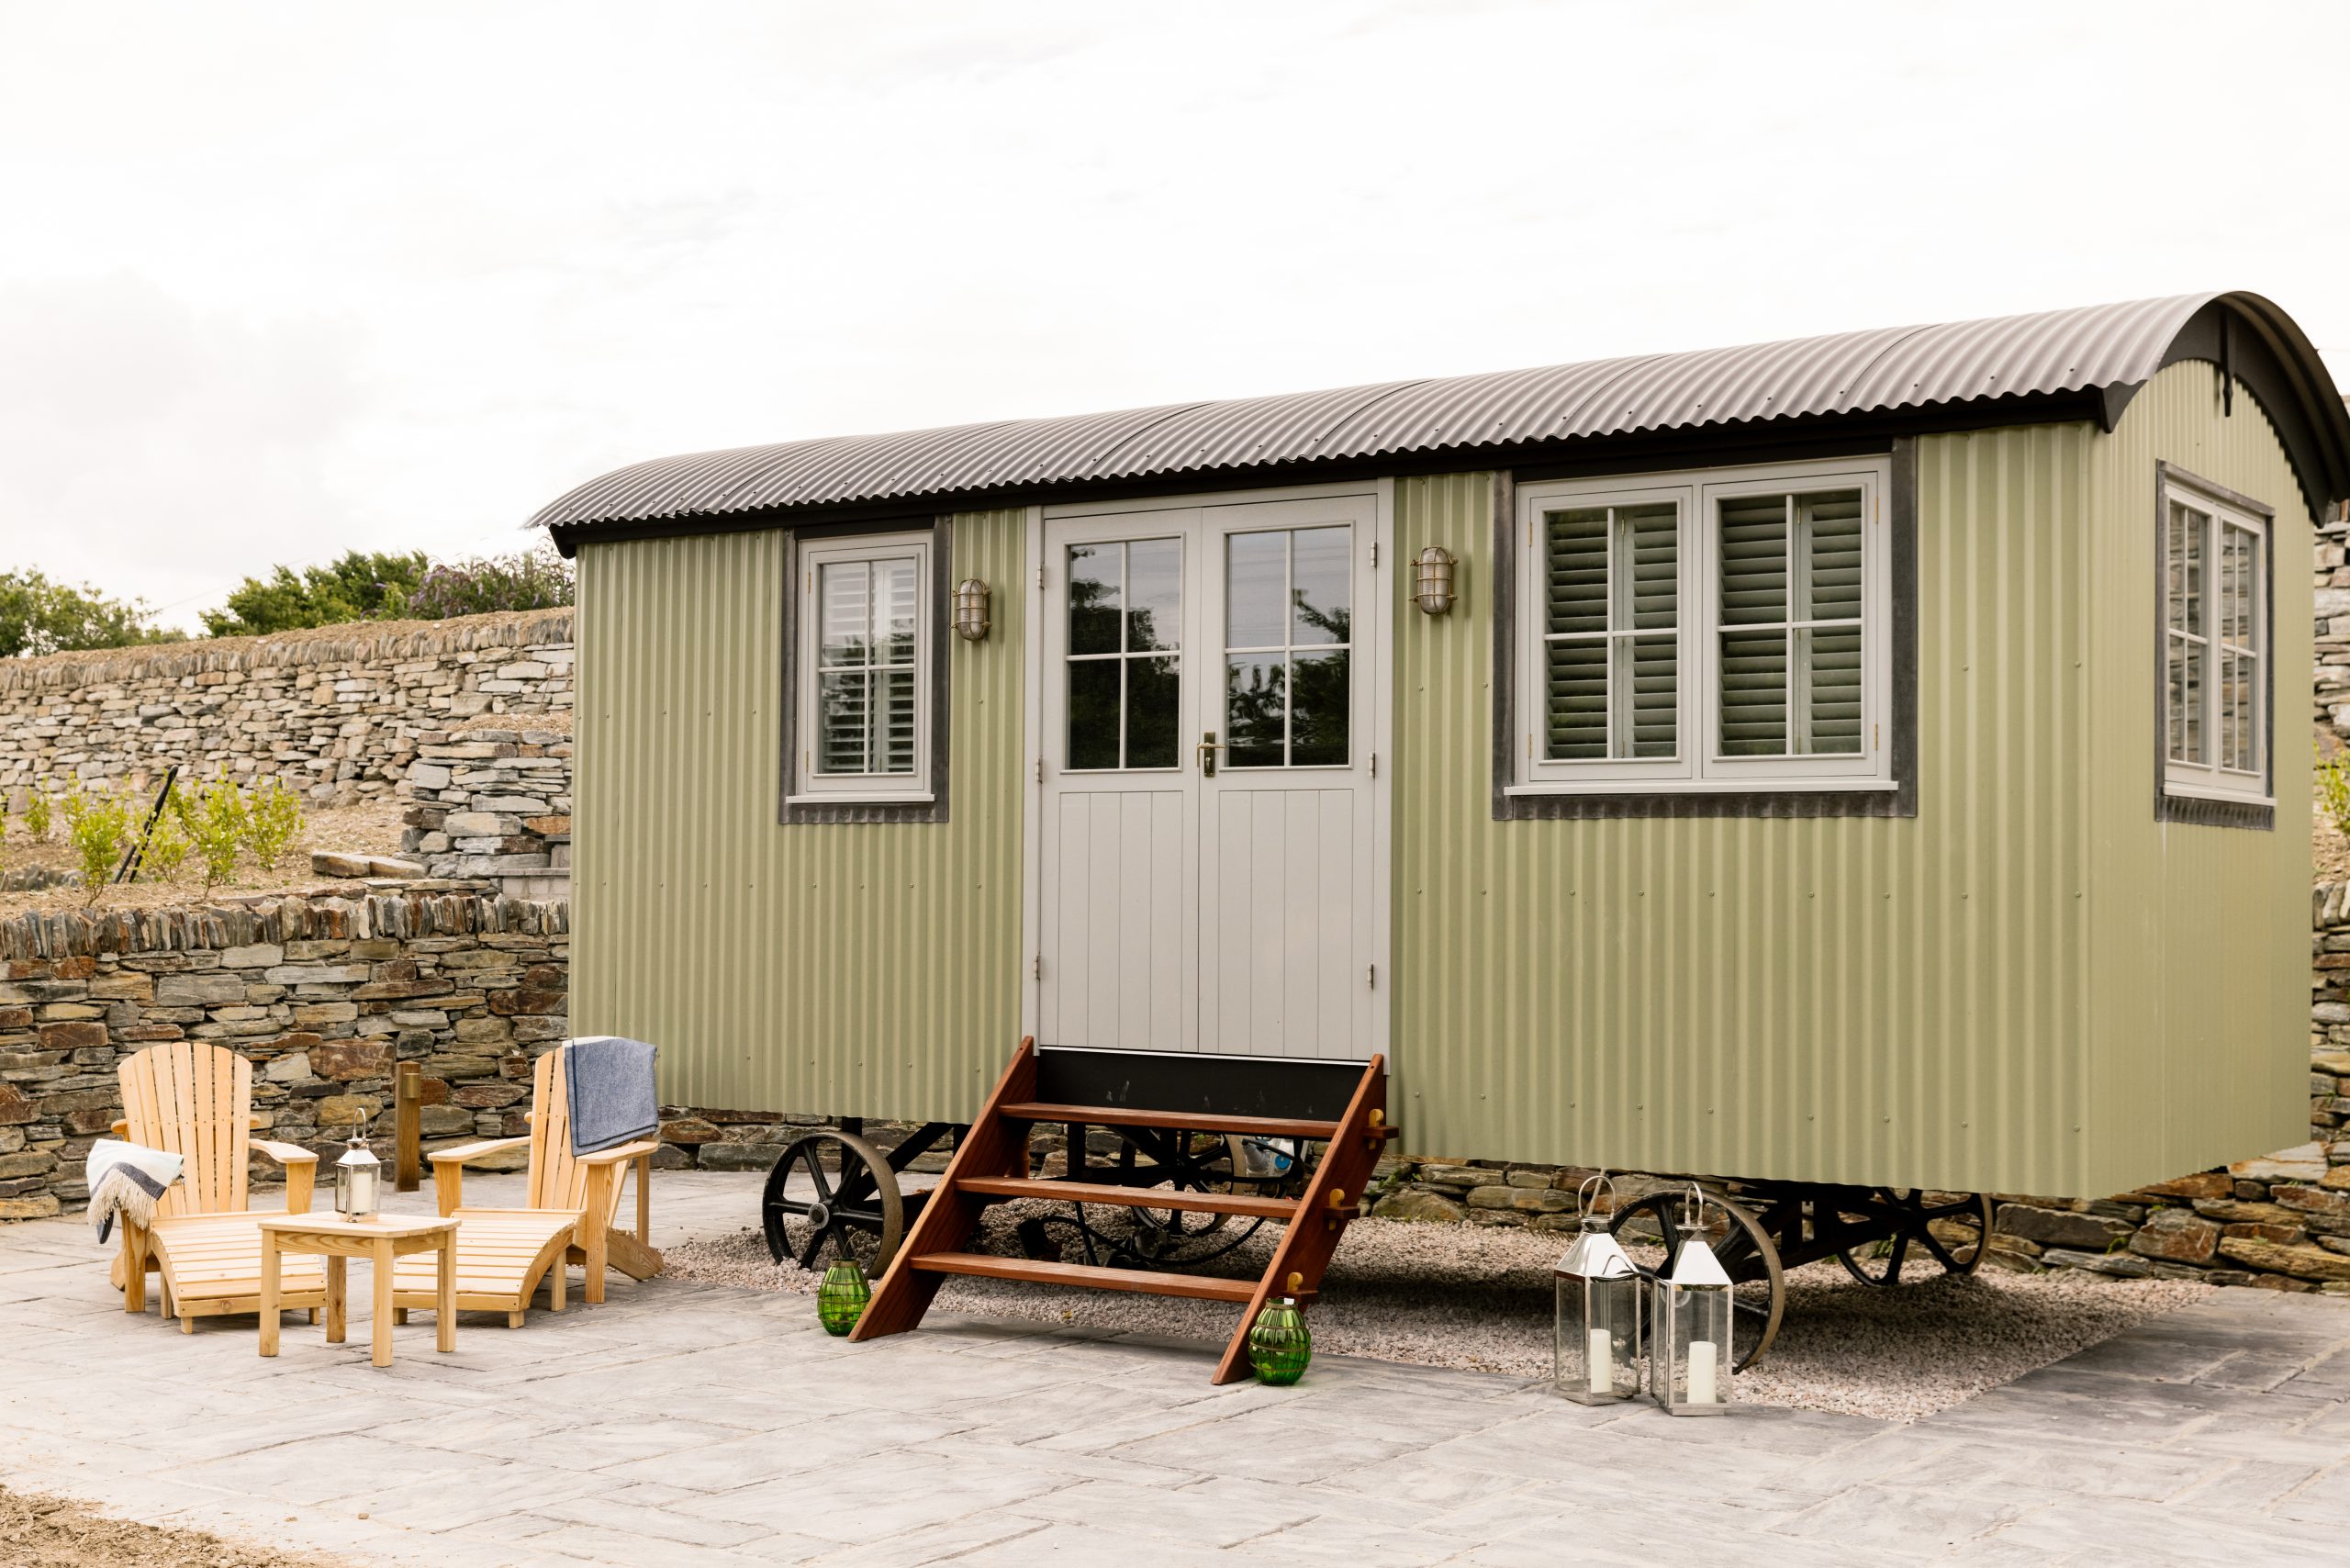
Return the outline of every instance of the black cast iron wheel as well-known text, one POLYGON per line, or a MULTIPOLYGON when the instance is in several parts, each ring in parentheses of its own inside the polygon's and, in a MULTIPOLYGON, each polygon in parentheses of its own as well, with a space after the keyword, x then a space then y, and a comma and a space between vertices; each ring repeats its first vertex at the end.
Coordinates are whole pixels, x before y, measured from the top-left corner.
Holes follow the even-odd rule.
POLYGON ((1877 1239, 1839 1251, 1837 1256, 1855 1280, 1871 1286, 1888 1287, 1899 1282, 1904 1264, 1914 1253, 1937 1263, 1946 1274, 1973 1274, 1982 1264, 1992 1226, 1992 1204, 1986 1194, 1930 1194, 1914 1189, 1874 1189, 1864 1215, 1846 1214, 1884 1232, 1877 1239))
POLYGON ((860 1262, 869 1278, 878 1279, 902 1240, 906 1205, 896 1176, 884 1155, 863 1137, 833 1129, 809 1133, 787 1147, 767 1175, 762 1196, 763 1230, 770 1254, 778 1263, 791 1259, 802 1269, 816 1271, 828 1260, 860 1262))
MULTIPOLYGON (((1743 1372, 1766 1353, 1779 1328, 1785 1305, 1785 1281, 1777 1247, 1752 1214, 1738 1202, 1708 1191, 1706 1197, 1707 1241, 1733 1283, 1732 1349, 1735 1354, 1734 1371, 1743 1372)), ((1610 1220, 1610 1232, 1628 1244, 1627 1250, 1642 1275, 1651 1281, 1670 1271, 1681 1245, 1679 1228, 1686 1191, 1664 1189, 1618 1207, 1610 1220), (1644 1234, 1652 1227, 1661 1240, 1647 1242, 1644 1234), (1661 1249, 1662 1261, 1648 1261, 1661 1249)))

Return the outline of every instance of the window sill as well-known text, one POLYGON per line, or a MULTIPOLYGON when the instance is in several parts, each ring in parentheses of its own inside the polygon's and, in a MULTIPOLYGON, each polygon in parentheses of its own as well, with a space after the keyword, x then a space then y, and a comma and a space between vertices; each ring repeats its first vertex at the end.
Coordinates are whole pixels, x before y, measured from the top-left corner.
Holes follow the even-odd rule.
POLYGON ((1545 781, 1506 786, 1502 794, 1511 798, 1637 796, 1695 796, 1894 792, 1900 787, 1895 780, 1785 778, 1763 779, 1612 779, 1580 782, 1545 781))
POLYGON ((897 791, 842 790, 788 795, 783 802, 787 807, 837 805, 845 806, 867 805, 925 805, 934 803, 935 795, 929 791, 897 791))
POLYGON ((2258 809, 2273 810, 2277 803, 2274 796, 2218 789, 2206 789, 2169 782, 2164 789, 2165 797, 2170 800, 2233 804, 2258 809))

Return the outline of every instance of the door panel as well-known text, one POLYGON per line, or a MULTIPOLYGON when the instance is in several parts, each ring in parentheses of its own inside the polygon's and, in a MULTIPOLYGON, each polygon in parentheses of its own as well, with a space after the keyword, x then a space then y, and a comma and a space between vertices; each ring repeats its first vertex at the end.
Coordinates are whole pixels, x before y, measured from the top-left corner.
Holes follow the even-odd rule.
POLYGON ((1053 1046, 1354 1059, 1373 1051, 1376 876, 1371 747, 1374 503, 1359 496, 1049 519, 1044 535, 1037 1005, 1039 1041, 1053 1046))

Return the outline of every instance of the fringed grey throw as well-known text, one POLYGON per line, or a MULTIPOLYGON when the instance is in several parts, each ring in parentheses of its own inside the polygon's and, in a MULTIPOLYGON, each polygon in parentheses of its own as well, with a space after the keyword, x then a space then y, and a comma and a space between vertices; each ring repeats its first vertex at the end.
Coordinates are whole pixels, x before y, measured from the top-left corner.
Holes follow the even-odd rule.
POLYGON ((137 1226, 151 1225, 158 1200, 181 1173, 184 1157, 110 1138, 101 1138, 93 1143, 85 1163, 85 1177, 89 1193, 88 1212, 100 1245, 108 1242, 118 1214, 137 1226))
POLYGON ((655 1081, 656 1047, 643 1042, 614 1036, 575 1037, 564 1048, 573 1155, 583 1155, 655 1135, 658 1129, 658 1105, 655 1081))

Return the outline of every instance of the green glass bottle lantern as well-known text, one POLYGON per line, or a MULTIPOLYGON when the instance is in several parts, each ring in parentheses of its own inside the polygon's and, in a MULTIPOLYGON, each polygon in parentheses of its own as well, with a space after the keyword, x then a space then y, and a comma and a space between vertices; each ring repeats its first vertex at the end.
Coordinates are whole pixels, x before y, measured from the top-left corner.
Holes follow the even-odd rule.
POLYGON ((834 1336, 845 1336, 855 1327, 870 1298, 870 1289, 862 1267, 854 1261, 845 1260, 831 1263, 822 1277, 818 1293, 819 1320, 826 1332, 834 1336))
POLYGON ((1297 1383, 1311 1359, 1311 1335, 1292 1298, 1283 1297, 1266 1305, 1251 1329, 1248 1344, 1251 1363, 1260 1382, 1270 1385, 1283 1386, 1297 1383))

